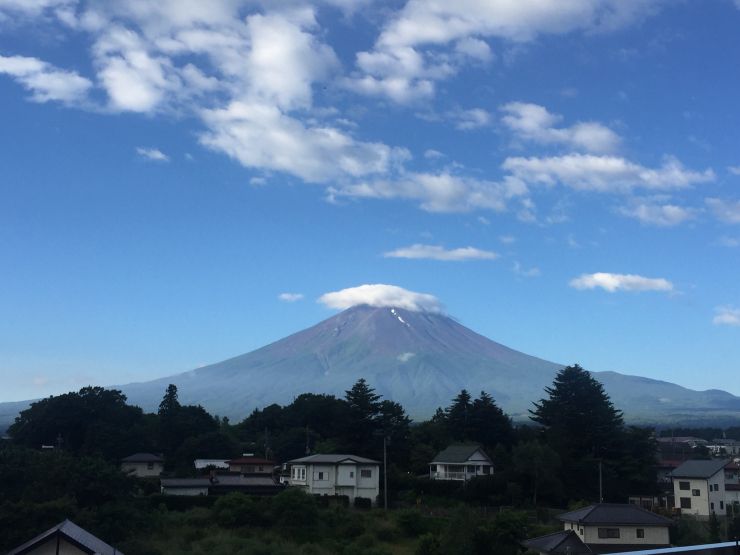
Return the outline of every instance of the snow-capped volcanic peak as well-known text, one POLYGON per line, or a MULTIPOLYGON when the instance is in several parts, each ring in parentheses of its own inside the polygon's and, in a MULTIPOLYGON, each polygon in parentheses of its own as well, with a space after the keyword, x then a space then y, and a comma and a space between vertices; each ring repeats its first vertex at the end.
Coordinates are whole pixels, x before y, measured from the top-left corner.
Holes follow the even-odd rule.
POLYGON ((401 309, 413 312, 443 313, 442 306, 439 300, 432 294, 414 292, 395 285, 381 284, 366 284, 358 286, 324 294, 317 300, 331 308, 343 310, 354 306, 363 305, 374 307, 385 307, 393 309, 401 309))

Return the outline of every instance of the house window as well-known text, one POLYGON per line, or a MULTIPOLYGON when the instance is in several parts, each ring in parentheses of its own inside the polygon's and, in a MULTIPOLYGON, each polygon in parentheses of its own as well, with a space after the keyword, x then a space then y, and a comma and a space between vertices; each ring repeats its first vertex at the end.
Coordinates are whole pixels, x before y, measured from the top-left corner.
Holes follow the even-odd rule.
POLYGON ((582 535, 583 535, 584 531, 583 528, 579 528, 579 534, 582 535))
POLYGON ((718 491, 719 487, 718 488, 718 484, 714 483, 716 484, 713 484, 714 491, 718 491))
POLYGON ((700 490, 698 489, 692 489, 692 496, 700 496, 700 490))
POLYGON ((321 471, 317 472, 314 472, 314 480, 324 480, 325 472, 321 471))
POLYGON ((724 502, 722 501, 719 502, 720 508, 720 510, 724 510, 724 502))
POLYGON ((598 536, 600 539, 615 538, 620 538, 620 532, 619 528, 598 528, 598 536))
POLYGON ((636 537, 639 538, 645 538, 644 529, 641 528, 637 528, 636 531, 636 537))
POLYGON ((713 511, 714 511, 714 504, 712 501, 710 504, 710 510, 713 511))
POLYGON ((691 498, 689 497, 681 497, 680 500, 680 507, 683 509, 691 509, 691 498))
POLYGON ((361 469, 360 472, 360 477, 363 478, 371 478, 372 476, 372 471, 369 469, 361 469))
POLYGON ((468 465, 467 468, 468 473, 475 473, 476 469, 475 465, 468 465))
POLYGON ((154 467, 154 463, 152 462, 148 462, 147 465, 147 469, 152 470, 154 467))
POLYGON ((258 469, 261 473, 264 469, 262 465, 259 465, 258 468, 258 469))
POLYGON ((350 471, 349 473, 349 477, 352 478, 354 478, 354 471, 350 471))
POLYGON ((680 481, 679 484, 679 489, 682 490, 689 490, 690 488, 690 482, 686 481, 680 481))

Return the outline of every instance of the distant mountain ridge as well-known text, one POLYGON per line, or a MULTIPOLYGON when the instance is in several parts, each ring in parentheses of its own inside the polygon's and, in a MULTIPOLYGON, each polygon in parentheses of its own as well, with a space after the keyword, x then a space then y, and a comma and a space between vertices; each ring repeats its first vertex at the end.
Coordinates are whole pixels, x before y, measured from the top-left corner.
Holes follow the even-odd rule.
MULTIPOLYGON (((191 371, 151 381, 117 386, 128 396, 129 402, 155 411, 168 384, 176 383, 182 403, 201 404, 212 413, 239 421, 256 408, 275 403, 286 404, 302 392, 326 393, 342 396, 361 376, 384 397, 401 403, 416 420, 430 417, 437 407, 446 406, 463 387, 475 395, 483 390, 491 394, 502 408, 516 419, 525 419, 533 403, 544 396, 544 389, 563 365, 543 360, 511 349, 476 333, 444 314, 362 305, 350 308, 313 326, 249 353, 191 371)), ((594 377, 602 382, 617 408, 622 408, 628 421, 658 423, 731 421, 740 418, 740 398, 720 390, 694 391, 668 382, 610 372, 593 372, 594 377)), ((0 427, 4 415, 21 410, 23 403, 1 403, 0 408, 0 427)))

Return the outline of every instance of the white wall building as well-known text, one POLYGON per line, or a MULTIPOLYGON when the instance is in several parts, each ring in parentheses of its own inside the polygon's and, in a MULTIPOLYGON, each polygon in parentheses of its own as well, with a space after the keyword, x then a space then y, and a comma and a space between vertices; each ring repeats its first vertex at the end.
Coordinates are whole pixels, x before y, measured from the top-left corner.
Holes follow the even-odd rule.
POLYGON ((632 504, 621 504, 599 503, 560 515, 556 517, 563 522, 563 531, 525 541, 524 545, 529 549, 544 555, 567 553, 577 554, 586 553, 609 553, 621 551, 635 551, 639 549, 657 549, 670 546, 669 528, 673 521, 632 504))
POLYGON ((682 514, 693 515, 702 518, 708 518, 713 512, 719 516, 726 514, 726 491, 725 468, 731 461, 720 459, 710 460, 687 460, 672 472, 675 506, 680 509, 682 514))
POLYGON ((164 460, 161 456, 150 453, 137 453, 121 460, 121 470, 134 476, 139 477, 153 477, 158 476, 164 471, 164 460))
POLYGON ((491 475, 495 472, 492 461, 478 444, 454 444, 439 452, 430 463, 430 479, 437 480, 455 480, 466 481, 473 477, 491 475))
POLYGON ((347 454, 318 454, 292 460, 287 462, 289 469, 288 485, 294 487, 301 487, 309 493, 317 495, 347 495, 351 503, 356 498, 369 498, 374 505, 380 492, 379 483, 380 463, 374 460, 347 454))

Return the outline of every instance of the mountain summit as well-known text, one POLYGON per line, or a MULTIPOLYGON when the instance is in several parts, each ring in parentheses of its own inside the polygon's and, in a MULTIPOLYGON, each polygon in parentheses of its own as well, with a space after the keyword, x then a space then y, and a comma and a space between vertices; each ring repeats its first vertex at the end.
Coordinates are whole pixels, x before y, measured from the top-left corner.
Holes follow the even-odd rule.
MULTIPOLYGON (((533 402, 540 399, 562 365, 547 361, 516 351, 477 334, 439 311, 411 310, 389 306, 356 305, 311 327, 249 353, 191 371, 151 381, 120 386, 130 402, 155 411, 168 384, 177 384, 181 403, 202 405, 213 414, 241 420, 254 409, 274 403, 288 404, 300 393, 326 393, 342 396, 358 378, 365 378, 383 397, 401 403, 413 419, 429 418, 438 407, 447 405, 463 387, 476 396, 482 390, 491 394, 502 408, 515 418, 526 418, 533 402)), ((693 391, 668 382, 610 372, 593 372, 594 377, 602 382, 617 408, 622 409, 628 421, 659 422, 721 422, 740 417, 740 398, 723 391, 693 391)), ((16 415, 25 405, 0 403, 0 416, 16 415)))
MULTIPOLYGON (((401 403, 413 418, 429 418, 439 406, 445 407, 463 387, 475 394, 483 390, 491 394, 502 408, 515 417, 526 417, 533 401, 540 399, 562 365, 540 359, 511 349, 478 334, 438 311, 409 310, 395 307, 359 305, 350 308, 316 325, 249 353, 189 372, 149 382, 128 385, 121 387, 131 402, 151 410, 155 409, 167 385, 177 383, 182 403, 200 403, 213 413, 241 419, 255 408, 274 403, 286 404, 303 392, 328 393, 340 396, 361 376, 384 397, 401 403)), ((629 420, 665 421, 740 416, 740 399, 722 391, 697 392, 666 382, 609 372, 593 372, 594 376, 602 382, 618 408, 623 409, 629 420)))

